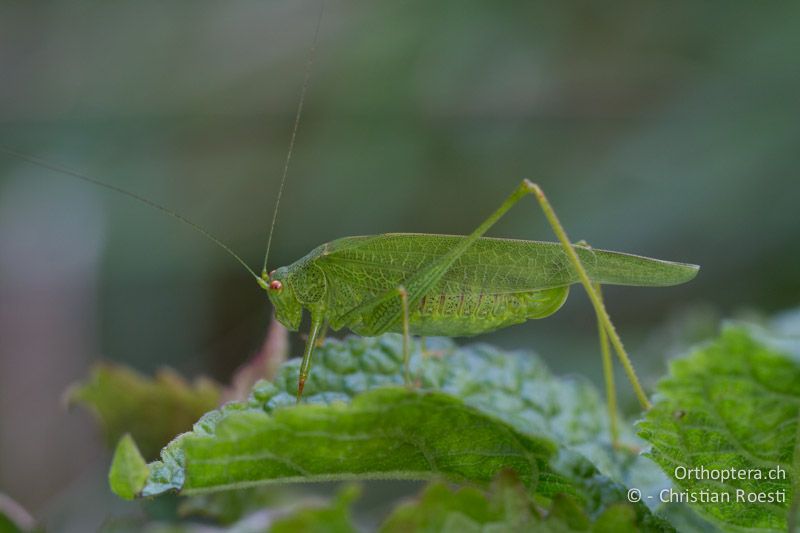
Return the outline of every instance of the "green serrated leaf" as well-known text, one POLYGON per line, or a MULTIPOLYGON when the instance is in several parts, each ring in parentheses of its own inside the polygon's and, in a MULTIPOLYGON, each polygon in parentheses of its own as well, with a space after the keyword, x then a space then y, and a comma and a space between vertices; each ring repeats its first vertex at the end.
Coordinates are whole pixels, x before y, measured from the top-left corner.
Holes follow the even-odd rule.
MULTIPOLYGON (((622 439, 632 445, 616 449, 611 444, 606 406, 594 386, 581 377, 555 377, 535 354, 527 351, 507 351, 483 343, 460 347, 448 338, 428 338, 426 342, 428 354, 423 354, 420 343, 413 342, 411 368, 420 390, 439 390, 460 398, 467 404, 490 416, 504 421, 524 434, 548 437, 559 445, 559 467, 569 471, 575 481, 584 487, 592 513, 599 513, 611 501, 626 501, 626 488, 633 486, 654 493, 670 484, 656 464, 634 451, 644 445, 626 425, 622 429, 622 439)), ((346 400, 363 391, 382 385, 403 383, 402 336, 388 334, 373 338, 349 337, 341 341, 331 340, 317 350, 315 366, 306 387, 305 402, 318 403, 346 400)), ((254 388, 252 401, 268 411, 279 406, 293 405, 298 371, 299 360, 291 360, 282 366, 274 385, 263 382, 254 388)))
POLYGON ((89 381, 72 386, 66 395, 69 403, 82 405, 94 413, 101 424, 109 447, 114 446, 124 434, 130 433, 138 444, 143 455, 150 459, 157 457, 159 450, 176 435, 191 428, 192 424, 201 416, 218 405, 220 394, 219 387, 209 380, 200 378, 192 385, 172 370, 162 368, 153 379, 146 377, 126 367, 105 363, 94 366, 89 381))
MULTIPOLYGON (((421 387, 413 391, 389 386, 402 383, 401 341, 397 335, 374 338, 356 338, 328 342, 317 351, 318 360, 303 404, 295 407, 296 361, 283 365, 276 383, 259 382, 253 389, 247 402, 230 403, 198 420, 191 433, 179 436, 163 450, 161 461, 152 462, 144 497, 178 489, 191 492, 278 482, 360 478, 428 478, 439 474, 455 481, 486 484, 499 469, 510 468, 519 472, 529 491, 548 499, 560 493, 577 495, 585 512, 596 519, 613 503, 627 504, 625 485, 608 477, 579 452, 590 452, 608 469, 628 478, 639 460, 632 451, 615 452, 602 440, 606 430, 605 412, 595 390, 585 381, 553 378, 540 361, 529 354, 510 353, 482 345, 458 349, 450 340, 428 339, 429 356, 425 361, 416 352, 413 367, 420 375, 421 387)), ((654 517, 643 504, 630 505, 642 530, 669 530, 668 525, 654 517)), ((654 463, 645 460, 645 471, 650 465, 665 483, 666 479, 654 463)))
POLYGON ((120 440, 116 447, 109 474, 109 483, 112 491, 120 497, 129 500, 133 499, 140 494, 146 483, 149 473, 147 465, 131 435, 125 434, 120 440))
MULTIPOLYGON (((411 368, 419 389, 446 392, 487 414, 506 422, 519 431, 530 435, 547 436, 559 444, 588 458, 605 475, 618 482, 643 488, 665 486, 668 482, 657 466, 634 451, 642 443, 627 426, 622 428, 622 439, 632 445, 616 450, 612 447, 606 406, 595 387, 587 380, 577 376, 554 377, 539 357, 528 351, 507 351, 483 343, 460 347, 448 338, 428 338, 426 342, 428 354, 424 355, 418 342, 413 343, 411 368)), ((388 384, 403 385, 402 337, 394 334, 371 338, 349 337, 341 341, 331 340, 316 350, 314 369, 305 387, 305 402, 324 403, 348 399, 366 390, 388 384)), ((282 365, 274 386, 262 383, 254 392, 266 410, 294 404, 300 360, 294 359, 282 365)))
POLYGON ((488 482, 502 469, 516 470, 528 488, 546 495, 572 490, 569 484, 549 468, 548 461, 556 452, 551 441, 521 435, 507 425, 484 415, 455 398, 439 393, 422 393, 394 387, 374 390, 355 397, 350 404, 308 405, 277 409, 271 415, 259 410, 228 409, 219 420, 205 428, 202 421, 194 433, 184 435, 171 444, 163 462, 151 464, 152 477, 143 494, 151 495, 172 487, 187 493, 240 487, 271 482, 314 481, 359 478, 427 479, 441 473, 456 481, 488 482))
POLYGON ((700 348, 686 358, 672 362, 669 377, 660 382, 655 406, 639 426, 640 435, 652 443, 650 455, 675 480, 677 497, 687 498, 701 512, 731 526, 785 530, 787 526, 787 513, 796 489, 792 484, 798 473, 798 418, 800 414, 800 367, 795 360, 755 340, 746 327, 728 327, 715 342, 700 348), (725 471, 735 479, 721 479, 725 471), (767 501, 749 501, 753 497, 767 501))

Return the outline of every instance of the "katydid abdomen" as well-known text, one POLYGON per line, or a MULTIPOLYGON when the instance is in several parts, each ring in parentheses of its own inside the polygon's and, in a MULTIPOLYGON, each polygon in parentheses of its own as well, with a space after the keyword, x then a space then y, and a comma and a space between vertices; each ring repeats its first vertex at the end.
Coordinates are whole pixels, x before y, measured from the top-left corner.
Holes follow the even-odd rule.
MULTIPOLYGON (((411 334, 423 336, 445 336, 454 337, 478 335, 524 322, 530 319, 543 318, 552 314, 559 309, 566 299, 570 287, 561 287, 539 290, 511 292, 473 291, 464 289, 454 293, 452 288, 441 287, 427 293, 415 308, 410 310, 409 323, 411 334)), ((398 327, 391 327, 389 331, 402 333, 402 324, 398 327)))

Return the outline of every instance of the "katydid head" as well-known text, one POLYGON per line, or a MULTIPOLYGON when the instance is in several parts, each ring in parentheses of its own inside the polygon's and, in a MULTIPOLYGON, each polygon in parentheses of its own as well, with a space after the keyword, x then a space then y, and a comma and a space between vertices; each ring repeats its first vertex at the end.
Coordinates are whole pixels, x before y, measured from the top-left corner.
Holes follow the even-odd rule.
POLYGON ((302 316, 302 306, 292 289, 291 275, 287 267, 282 267, 272 271, 268 275, 265 271, 258 279, 259 285, 266 291, 271 302, 274 307, 276 319, 288 329, 295 332, 299 329, 302 316))

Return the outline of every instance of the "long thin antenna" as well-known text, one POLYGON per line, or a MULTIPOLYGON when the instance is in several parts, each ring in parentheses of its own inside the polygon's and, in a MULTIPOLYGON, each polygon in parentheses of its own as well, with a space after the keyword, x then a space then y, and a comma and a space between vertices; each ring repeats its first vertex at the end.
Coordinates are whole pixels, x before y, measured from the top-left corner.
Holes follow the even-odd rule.
POLYGON ((151 200, 122 188, 62 166, 57 165, 41 158, 20 152, 0 146, 0 151, 28 162, 81 180, 121 194, 146 205, 170 216, 189 226, 221 248, 239 262, 256 280, 261 280, 252 269, 246 264, 244 260, 229 247, 203 227, 179 214, 151 200))
POLYGON ((323 16, 325 4, 324 0, 322 0, 318 19, 312 44, 306 65, 304 80, 301 91, 286 159, 284 166, 280 185, 272 217, 262 269, 262 275, 267 272, 267 263, 271 246, 272 239, 281 200, 292 156, 297 133, 312 69, 315 57, 319 34, 323 16))

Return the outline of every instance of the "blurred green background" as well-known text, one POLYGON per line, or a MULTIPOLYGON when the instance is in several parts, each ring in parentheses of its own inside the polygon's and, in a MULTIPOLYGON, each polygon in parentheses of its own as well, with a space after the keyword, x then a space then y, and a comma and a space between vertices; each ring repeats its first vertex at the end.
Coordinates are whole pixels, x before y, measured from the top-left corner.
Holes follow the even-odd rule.
MULTIPOLYGON (((274 240, 271 268, 295 261, 318 244, 343 236, 397 231, 467 234, 525 177, 541 183, 571 235, 599 247, 700 264, 701 275, 689 285, 664 289, 608 288, 608 306, 648 385, 663 372, 669 330, 712 326, 716 317, 751 311, 770 313, 800 301, 797 203, 800 198, 800 3, 502 2, 451 2, 327 2, 310 86, 274 240)), ((4 3, 0 4, 0 145, 39 156, 152 198, 210 229, 257 268, 260 264, 320 2, 141 2, 4 3)), ((167 364, 188 375, 206 373, 222 381, 260 345, 271 312, 265 296, 234 261, 185 226, 124 198, 0 153, 0 488, 49 523, 78 531, 114 507, 79 511, 92 501, 119 506, 103 485, 108 460, 85 413, 65 413, 58 400, 69 383, 85 376, 90 362, 106 357, 148 372, 167 364)), ((578 290, 554 317, 484 336, 478 340, 539 351, 557 372, 580 372, 600 382, 593 316, 585 296, 578 290)), ((491 233, 496 236, 553 240, 533 200, 512 211, 491 233)), ((620 378, 622 392, 630 400, 629 386, 620 378)))

